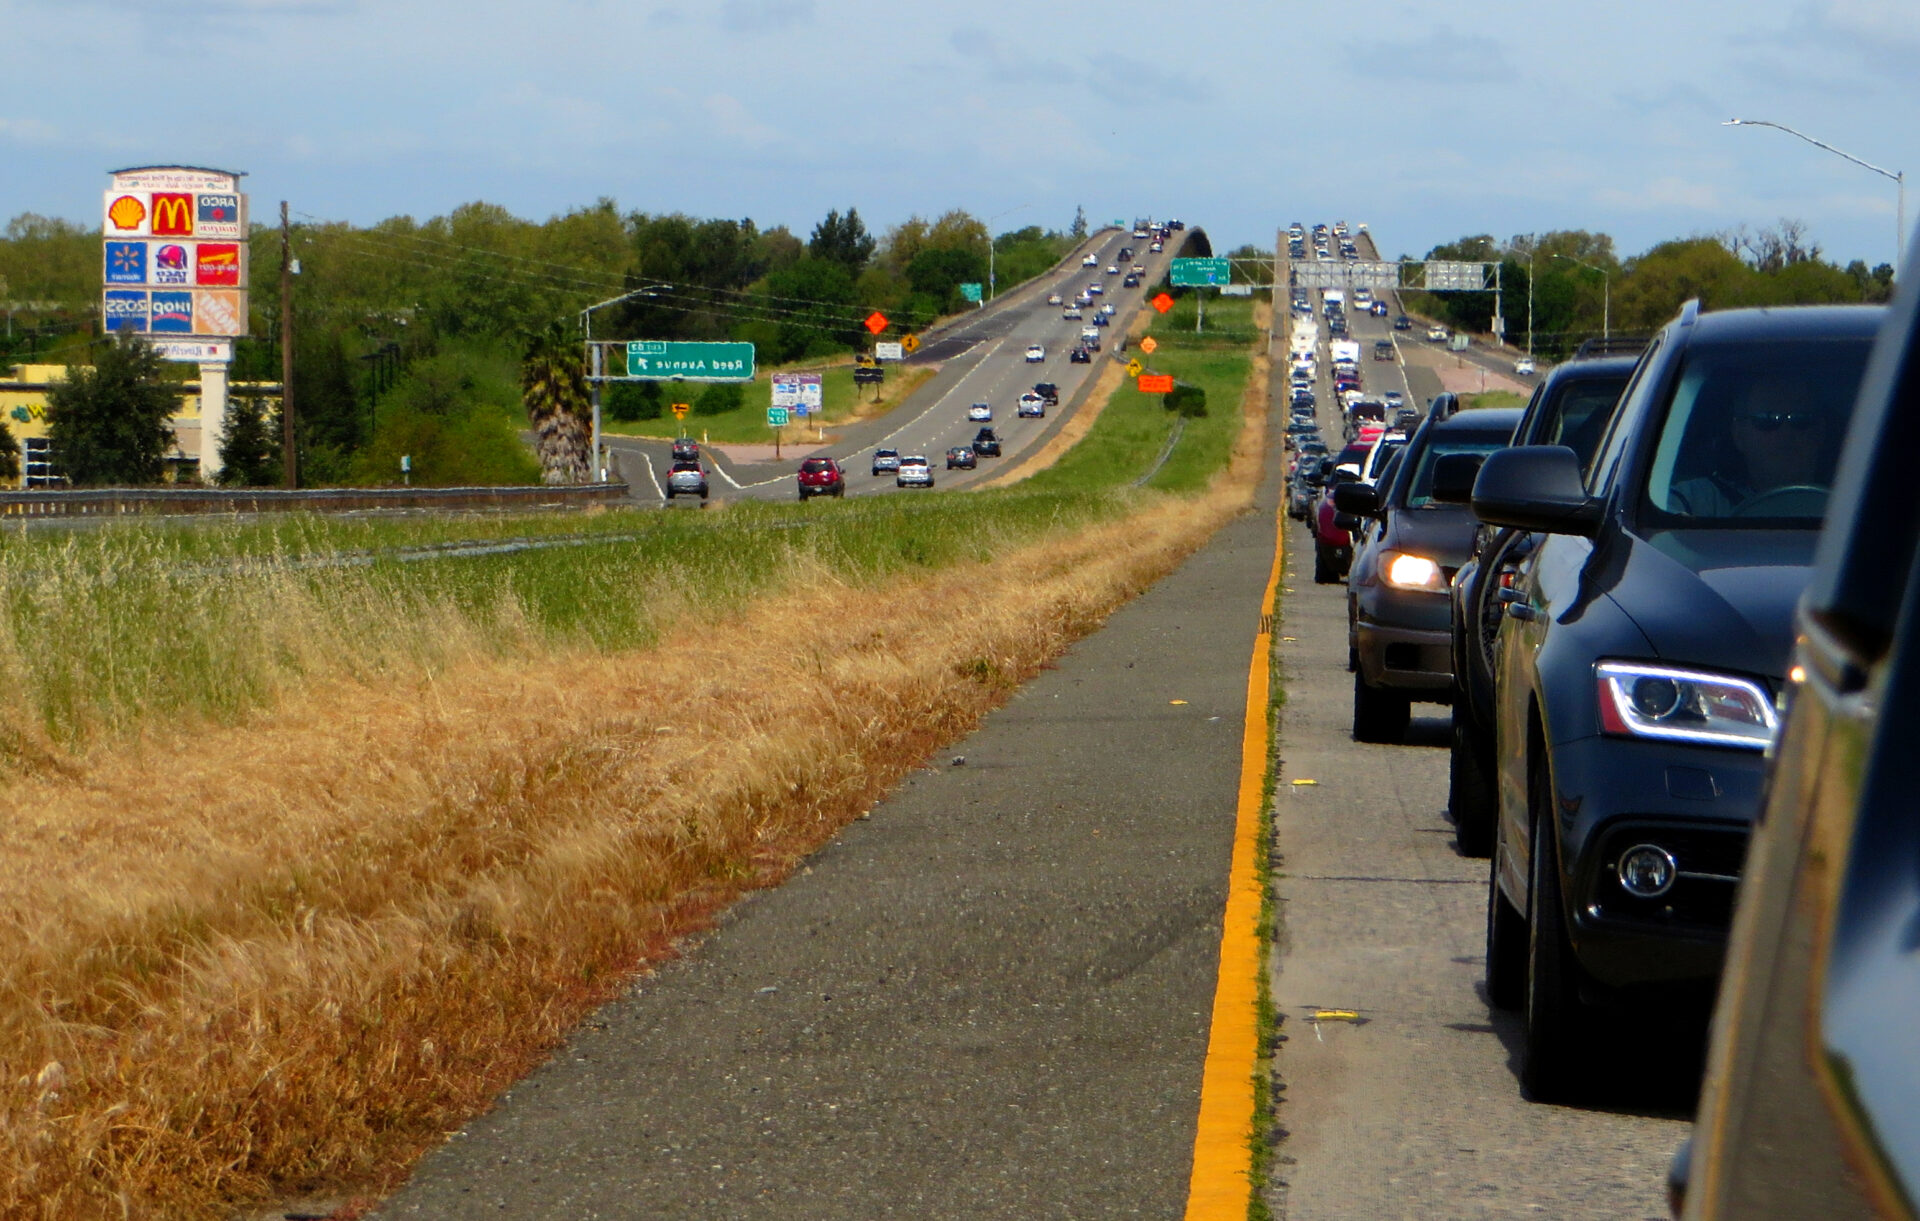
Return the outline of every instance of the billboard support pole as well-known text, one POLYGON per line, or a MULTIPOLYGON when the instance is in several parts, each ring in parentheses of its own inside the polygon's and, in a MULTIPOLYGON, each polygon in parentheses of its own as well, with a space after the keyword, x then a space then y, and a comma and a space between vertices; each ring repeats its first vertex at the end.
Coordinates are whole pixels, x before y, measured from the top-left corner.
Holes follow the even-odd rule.
POLYGON ((295 440, 295 404, 293 371, 294 331, 292 312, 290 233, 287 200, 280 203, 281 234, 282 238, 281 305, 282 386, 281 401, 284 486, 290 490, 298 488, 297 454, 295 440))
POLYGON ((590 382, 591 414, 591 467, 595 482, 605 482, 605 477, 601 465, 602 425, 602 389, 603 349, 598 345, 590 344, 593 378, 590 382))

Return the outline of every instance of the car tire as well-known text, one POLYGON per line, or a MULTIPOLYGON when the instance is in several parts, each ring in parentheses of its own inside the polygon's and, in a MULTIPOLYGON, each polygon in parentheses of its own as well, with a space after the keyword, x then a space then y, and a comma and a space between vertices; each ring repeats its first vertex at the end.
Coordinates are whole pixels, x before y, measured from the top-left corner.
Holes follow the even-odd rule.
POLYGON ((669 501, 673 500, 675 496, 675 492, 670 488, 664 492, 664 498, 669 501))
POLYGON ((1448 804, 1449 815, 1455 826, 1459 852, 1468 857, 1485 857, 1491 849, 1496 796, 1491 776, 1491 753, 1473 727, 1471 713, 1456 701, 1452 712, 1448 804))
POLYGON ((709 494, 707 490, 702 490, 699 494, 701 500, 704 502, 708 499, 709 494))
POLYGON ((1520 1069, 1521 1083, 1528 1096, 1539 1103, 1569 1101, 1577 1091, 1577 1071, 1586 1023, 1578 988, 1579 970, 1565 931, 1560 876, 1548 772, 1544 761, 1536 759, 1529 766, 1529 801, 1531 825, 1526 974, 1524 994, 1524 1040, 1520 1069))
POLYGON ((1363 673, 1355 672, 1354 680, 1352 735, 1356 741, 1378 743, 1397 744, 1403 740, 1410 720, 1410 699, 1405 693, 1371 686, 1366 681, 1363 673))
POLYGON ((808 495, 805 491, 801 491, 798 496, 799 501, 804 504, 809 499, 808 495))
POLYGON ((1527 923, 1523 914, 1514 908, 1500 888, 1498 879, 1501 851, 1496 830, 1496 845, 1489 862, 1486 928, 1486 984, 1489 1003, 1493 1009, 1512 1012, 1522 1009, 1526 1001, 1527 941, 1527 923))

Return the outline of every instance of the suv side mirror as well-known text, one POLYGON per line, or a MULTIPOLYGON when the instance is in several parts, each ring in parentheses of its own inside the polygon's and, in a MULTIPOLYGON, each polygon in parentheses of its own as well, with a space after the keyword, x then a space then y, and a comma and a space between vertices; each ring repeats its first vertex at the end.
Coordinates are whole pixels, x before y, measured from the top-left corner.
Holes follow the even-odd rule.
POLYGON ((1377 515, 1381 510, 1379 490, 1374 486, 1356 482, 1339 484, 1332 493, 1334 505, 1337 511, 1357 517, 1368 517, 1377 515))
POLYGON ((1499 451, 1487 457, 1474 484, 1471 500, 1474 515, 1487 524, 1555 534, 1594 535, 1601 521, 1603 503, 1586 495, 1577 454, 1566 446, 1522 446, 1499 451))
POLYGON ((1469 504, 1475 481, 1484 462, 1484 455, 1459 453, 1442 455, 1435 461, 1430 496, 1436 503, 1469 504))

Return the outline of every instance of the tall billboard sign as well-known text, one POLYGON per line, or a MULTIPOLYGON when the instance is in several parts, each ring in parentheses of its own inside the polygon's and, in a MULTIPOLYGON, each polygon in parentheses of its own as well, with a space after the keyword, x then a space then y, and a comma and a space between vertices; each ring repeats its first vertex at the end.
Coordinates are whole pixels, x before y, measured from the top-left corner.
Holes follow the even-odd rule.
POLYGON ((247 197, 239 191, 238 173, 189 167, 144 167, 115 172, 103 199, 103 316, 107 330, 194 337, 202 340, 230 339, 247 333, 247 197))
POLYGON ((238 173, 184 166, 149 166, 116 171, 103 198, 103 325, 108 332, 144 334, 164 359, 197 363, 200 367, 199 463, 202 477, 211 483, 221 472, 217 446, 225 420, 227 374, 235 338, 248 332, 248 199, 240 190, 238 173))

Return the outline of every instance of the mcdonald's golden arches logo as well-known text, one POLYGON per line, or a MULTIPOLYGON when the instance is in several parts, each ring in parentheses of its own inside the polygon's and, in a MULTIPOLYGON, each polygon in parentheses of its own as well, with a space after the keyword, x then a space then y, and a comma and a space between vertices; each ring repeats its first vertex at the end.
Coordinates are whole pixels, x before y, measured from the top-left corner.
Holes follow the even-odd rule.
POLYGON ((152 217, 152 233, 158 236, 189 236, 193 233, 194 215, 194 196, 182 193, 156 193, 151 197, 152 217))

